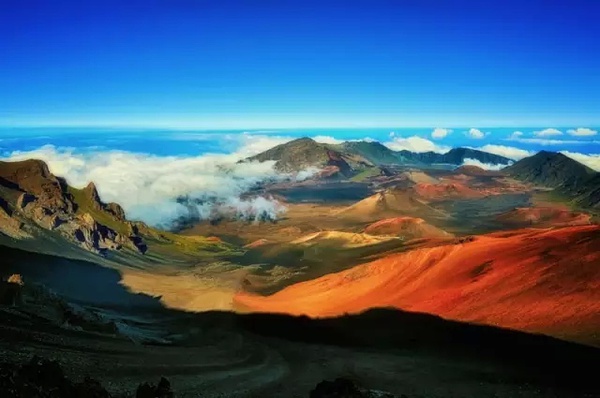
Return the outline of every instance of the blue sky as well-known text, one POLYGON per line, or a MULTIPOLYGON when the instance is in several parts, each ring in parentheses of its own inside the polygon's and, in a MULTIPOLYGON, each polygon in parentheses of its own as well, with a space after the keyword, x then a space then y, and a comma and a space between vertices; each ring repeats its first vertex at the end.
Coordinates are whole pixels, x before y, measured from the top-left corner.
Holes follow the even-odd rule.
POLYGON ((193 1, 8 1, 3 1, 0 12, 0 126, 136 126, 170 128, 236 129, 325 127, 467 126, 515 127, 540 126, 570 128, 599 126, 600 118, 600 4, 595 1, 453 1, 449 0, 395 1, 193 1))

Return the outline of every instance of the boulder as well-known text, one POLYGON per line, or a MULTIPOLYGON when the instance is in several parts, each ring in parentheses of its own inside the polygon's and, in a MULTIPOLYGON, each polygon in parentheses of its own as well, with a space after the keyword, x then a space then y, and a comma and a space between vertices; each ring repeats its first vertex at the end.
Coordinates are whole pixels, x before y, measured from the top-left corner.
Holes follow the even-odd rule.
POLYGON ((140 384, 136 392, 136 398, 172 398, 175 396, 171 390, 170 382, 166 378, 162 377, 158 385, 157 386, 147 383, 140 384))
POLYGON ((317 384, 317 386, 310 393, 309 397, 312 398, 407 398, 404 394, 399 397, 385 392, 365 389, 360 387, 352 380, 345 378, 338 378, 332 381, 325 380, 317 384))
POLYGON ((13 274, 5 281, 0 281, 0 305, 6 305, 13 306, 21 304, 23 300, 23 280, 19 274, 13 274))

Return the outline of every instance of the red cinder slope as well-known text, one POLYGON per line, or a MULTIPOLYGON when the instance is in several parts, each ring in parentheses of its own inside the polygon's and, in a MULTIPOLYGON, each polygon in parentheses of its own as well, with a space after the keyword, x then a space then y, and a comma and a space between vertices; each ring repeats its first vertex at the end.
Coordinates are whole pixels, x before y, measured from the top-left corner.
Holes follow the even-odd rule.
POLYGON ((480 236, 468 242, 420 249, 393 255, 337 273, 291 286, 271 296, 263 297, 241 292, 235 297, 236 303, 242 310, 303 314, 318 317, 360 312, 373 307, 396 307, 402 309, 436 314, 450 319, 488 324, 534 332, 539 332, 600 346, 600 225, 544 230, 521 230, 480 236))

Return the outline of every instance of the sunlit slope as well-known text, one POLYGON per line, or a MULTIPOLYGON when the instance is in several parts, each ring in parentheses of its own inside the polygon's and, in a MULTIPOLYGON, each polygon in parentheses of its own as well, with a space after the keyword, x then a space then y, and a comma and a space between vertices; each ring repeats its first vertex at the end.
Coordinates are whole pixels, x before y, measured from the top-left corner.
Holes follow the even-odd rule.
POLYGON ((471 241, 428 248, 422 248, 389 256, 348 270, 291 286, 271 296, 264 297, 242 293, 237 294, 236 303, 240 310, 276 312, 314 316, 330 316, 359 312, 372 307, 393 307, 436 314, 452 319, 489 324, 552 335, 600 345, 600 265, 600 227, 596 225, 547 230, 524 230, 480 236, 471 241))
POLYGON ((373 235, 394 236, 398 236, 408 240, 422 238, 442 238, 451 237, 452 235, 438 228, 427 223, 422 218, 408 217, 398 217, 380 220, 365 227, 365 233, 373 235))

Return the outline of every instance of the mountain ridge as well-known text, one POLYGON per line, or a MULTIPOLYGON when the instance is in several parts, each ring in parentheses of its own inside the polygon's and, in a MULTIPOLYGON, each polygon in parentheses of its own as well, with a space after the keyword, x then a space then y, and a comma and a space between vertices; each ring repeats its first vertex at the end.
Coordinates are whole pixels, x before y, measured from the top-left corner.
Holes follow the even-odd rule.
POLYGON ((152 262, 161 261, 157 256, 166 253, 171 258, 187 259, 205 250, 212 252, 231 249, 228 245, 221 242, 202 237, 186 237, 152 228, 140 221, 131 221, 126 218, 125 211, 118 203, 103 203, 93 181, 81 189, 70 186, 64 178, 56 176, 50 172, 47 164, 41 160, 30 159, 21 161, 11 162, 0 161, 0 244, 46 254, 89 259, 89 255, 99 255, 105 258, 111 258, 116 255, 122 260, 137 262, 136 256, 145 255, 149 249, 153 249, 152 259, 143 260, 152 262))
POLYGON ((407 150, 395 151, 377 141, 347 141, 337 144, 329 144, 319 143, 309 137, 302 137, 274 147, 245 159, 245 161, 275 161, 275 169, 284 172, 298 172, 311 167, 323 168, 332 167, 338 167, 339 176, 346 178, 353 176, 359 172, 372 167, 390 165, 427 166, 437 164, 462 165, 466 159, 472 159, 487 164, 509 165, 514 161, 506 157, 470 148, 453 148, 449 152, 442 154, 435 152, 412 152, 407 150))

